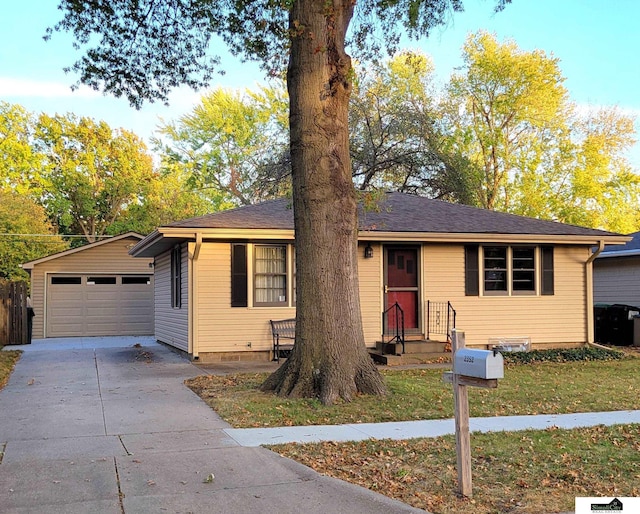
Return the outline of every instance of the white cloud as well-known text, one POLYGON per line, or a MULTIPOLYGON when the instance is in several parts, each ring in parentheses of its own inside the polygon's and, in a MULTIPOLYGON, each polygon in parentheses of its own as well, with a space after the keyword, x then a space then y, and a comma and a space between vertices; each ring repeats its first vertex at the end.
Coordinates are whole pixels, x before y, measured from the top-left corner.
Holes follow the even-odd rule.
POLYGON ((41 98, 92 98, 102 96, 100 92, 91 89, 83 86, 73 92, 69 84, 65 84, 54 82, 0 77, 0 97, 41 98))

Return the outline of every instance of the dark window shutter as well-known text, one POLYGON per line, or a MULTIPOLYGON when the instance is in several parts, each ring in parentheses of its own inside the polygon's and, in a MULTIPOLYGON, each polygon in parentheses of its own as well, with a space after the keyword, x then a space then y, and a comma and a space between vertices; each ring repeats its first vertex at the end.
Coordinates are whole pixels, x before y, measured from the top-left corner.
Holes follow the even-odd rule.
POLYGON ((478 245, 465 245, 465 296, 479 296, 479 269, 478 265, 479 249, 478 245))
POLYGON ((231 244, 231 307, 247 307, 247 292, 248 288, 247 277, 247 244, 231 244))
POLYGON ((542 286, 541 295, 554 295, 554 254, 553 252, 554 248, 549 246, 541 247, 542 257, 542 281, 541 279, 542 286))

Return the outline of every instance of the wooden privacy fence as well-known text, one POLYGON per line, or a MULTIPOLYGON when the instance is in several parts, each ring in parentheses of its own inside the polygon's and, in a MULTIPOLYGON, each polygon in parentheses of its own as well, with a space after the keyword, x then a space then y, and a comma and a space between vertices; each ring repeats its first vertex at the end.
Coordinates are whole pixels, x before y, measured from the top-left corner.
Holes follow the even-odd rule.
POLYGON ((28 288, 26 282, 10 282, 0 280, 0 345, 17 344, 29 344, 31 336, 29 327, 30 323, 27 300, 28 292, 28 288))

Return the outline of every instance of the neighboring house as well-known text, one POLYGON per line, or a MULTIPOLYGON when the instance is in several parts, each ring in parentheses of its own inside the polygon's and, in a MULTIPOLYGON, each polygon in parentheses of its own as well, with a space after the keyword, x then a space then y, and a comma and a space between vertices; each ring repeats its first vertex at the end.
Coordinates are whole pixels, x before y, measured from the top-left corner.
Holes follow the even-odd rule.
POLYGON ((23 268, 29 271, 31 278, 31 299, 35 314, 33 321, 33 338, 85 336, 152 335, 154 326, 153 285, 153 259, 134 259, 129 254, 129 250, 144 237, 139 234, 131 232, 58 253, 23 264, 23 268))
POLYGON ((594 303, 613 304, 620 304, 634 306, 640 306, 640 231, 629 235, 632 239, 624 245, 616 245, 605 248, 597 257, 594 262, 594 303))
MULTIPOLYGON (((580 345, 593 340, 592 253, 593 246, 625 243, 629 238, 617 234, 517 216, 398 193, 387 193, 376 211, 361 212, 358 255, 362 315, 366 346, 373 347, 383 334, 383 310, 397 301, 405 310, 405 331, 415 337, 430 337, 432 323, 443 324, 442 313, 427 313, 427 304, 450 302, 457 313, 456 327, 465 332, 467 345, 487 347, 499 340, 528 337, 534 348, 580 345)), ((202 360, 263 359, 271 357, 272 343, 269 320, 295 317, 295 277, 293 215, 289 199, 281 199, 172 223, 156 230, 130 250, 135 257, 155 258, 155 338, 202 360)))

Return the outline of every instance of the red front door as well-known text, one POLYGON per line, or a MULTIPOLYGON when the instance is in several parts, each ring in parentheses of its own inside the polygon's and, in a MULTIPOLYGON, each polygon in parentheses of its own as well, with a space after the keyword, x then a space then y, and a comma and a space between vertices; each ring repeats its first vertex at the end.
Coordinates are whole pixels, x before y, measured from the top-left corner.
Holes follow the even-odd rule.
MULTIPOLYGON (((419 286, 418 261, 419 249, 414 247, 386 247, 385 274, 386 279, 385 290, 385 310, 397 302, 404 312, 404 326, 406 332, 419 332, 419 286)), ((391 311, 387 317, 386 326, 387 333, 392 333, 400 322, 391 311)))

